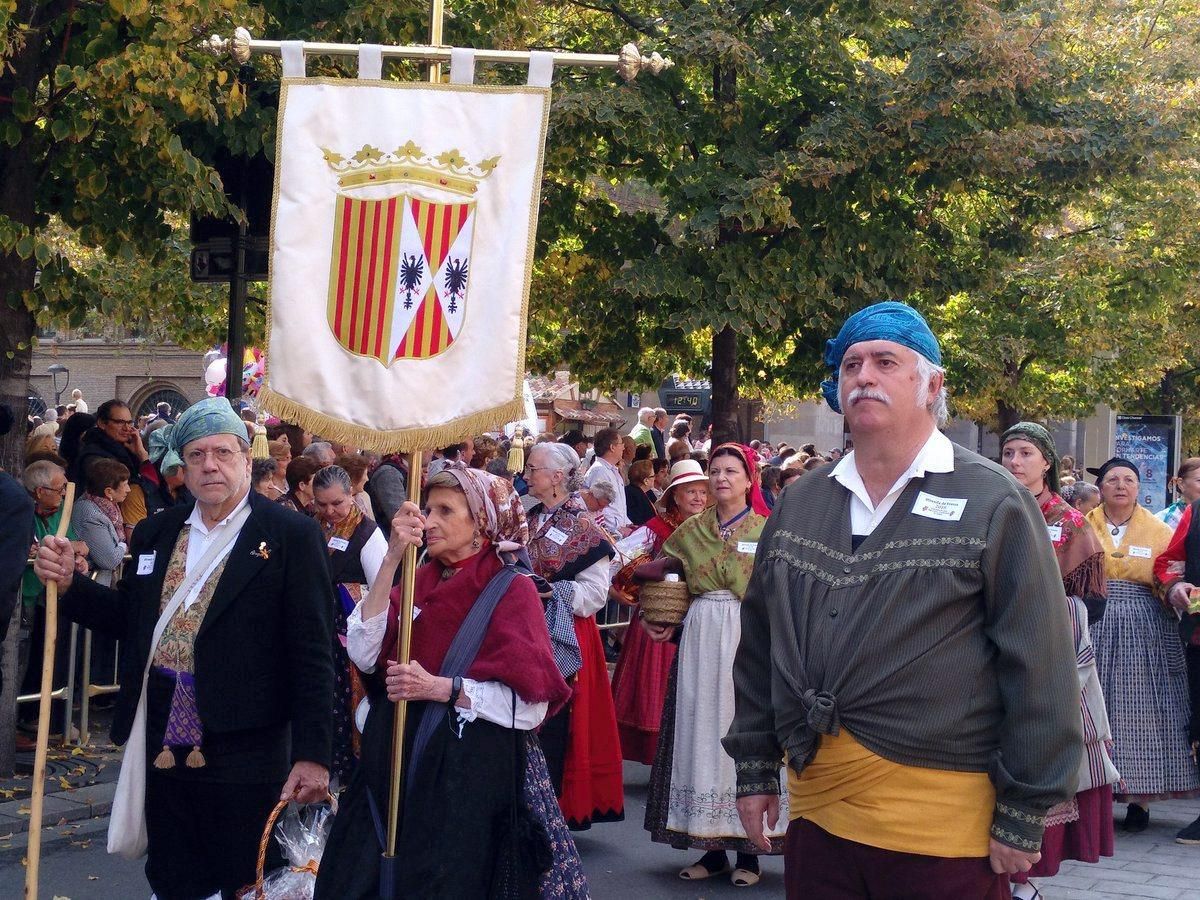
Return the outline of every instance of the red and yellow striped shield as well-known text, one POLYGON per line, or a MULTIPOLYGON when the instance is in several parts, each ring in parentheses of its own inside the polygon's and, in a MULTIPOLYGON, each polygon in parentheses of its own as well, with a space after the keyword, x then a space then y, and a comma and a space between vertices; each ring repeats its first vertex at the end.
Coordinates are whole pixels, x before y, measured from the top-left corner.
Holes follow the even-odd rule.
POLYGON ((441 353, 453 343, 463 324, 466 307, 474 217, 473 203, 437 203, 403 195, 381 199, 363 199, 340 195, 336 204, 327 318, 337 340, 348 352, 376 359, 386 366, 397 359, 426 359, 441 353))

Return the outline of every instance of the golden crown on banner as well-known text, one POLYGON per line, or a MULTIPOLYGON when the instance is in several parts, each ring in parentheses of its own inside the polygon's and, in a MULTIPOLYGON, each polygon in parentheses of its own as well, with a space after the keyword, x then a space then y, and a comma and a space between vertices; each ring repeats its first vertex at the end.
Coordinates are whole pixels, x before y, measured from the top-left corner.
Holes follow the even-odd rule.
POLYGON ((325 161, 338 180, 339 187, 345 189, 378 184, 401 183, 418 183, 469 196, 477 192, 479 183, 493 173, 500 160, 498 155, 476 163, 469 163, 456 148, 430 157, 411 140, 394 151, 386 152, 367 144, 348 158, 326 148, 322 148, 325 161))

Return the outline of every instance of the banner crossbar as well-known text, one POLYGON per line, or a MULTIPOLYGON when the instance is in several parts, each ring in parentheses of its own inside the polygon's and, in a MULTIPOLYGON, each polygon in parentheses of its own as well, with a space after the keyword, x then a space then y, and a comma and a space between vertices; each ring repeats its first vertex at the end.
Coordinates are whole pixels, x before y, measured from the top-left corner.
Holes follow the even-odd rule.
MULTIPOLYGON (((598 54, 554 51, 551 56, 556 67, 604 68, 615 69, 626 82, 633 82, 642 71, 657 75, 674 66, 674 62, 656 52, 644 57, 637 45, 631 42, 623 46, 618 54, 598 54)), ((223 38, 214 34, 202 43, 202 48, 218 57, 229 55, 239 64, 246 64, 252 55, 282 56, 282 42, 254 39, 246 28, 238 28, 232 38, 223 38)), ((398 59, 449 64, 453 48, 449 46, 411 45, 403 46, 393 45, 380 48, 384 59, 398 59)), ((302 48, 305 56, 358 57, 359 44, 304 42, 302 48)), ((527 51, 475 49, 476 63, 528 64, 531 53, 527 51)))

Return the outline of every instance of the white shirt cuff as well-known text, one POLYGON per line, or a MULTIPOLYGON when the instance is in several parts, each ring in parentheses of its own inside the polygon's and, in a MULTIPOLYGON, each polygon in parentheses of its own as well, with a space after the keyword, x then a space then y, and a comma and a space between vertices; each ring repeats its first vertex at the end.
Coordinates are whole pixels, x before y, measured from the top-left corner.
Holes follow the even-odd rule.
POLYGON ((513 691, 499 681, 481 682, 463 678, 463 691, 471 700, 471 709, 456 708, 460 725, 473 721, 477 718, 505 727, 528 731, 540 726, 548 711, 548 702, 527 703, 518 696, 515 700, 515 717, 514 721, 513 691))
POLYGON ((374 617, 366 620, 362 619, 362 605, 360 602, 347 618, 347 652, 351 660, 362 672, 369 674, 375 671, 376 663, 379 657, 387 627, 387 617, 390 612, 390 605, 374 617))

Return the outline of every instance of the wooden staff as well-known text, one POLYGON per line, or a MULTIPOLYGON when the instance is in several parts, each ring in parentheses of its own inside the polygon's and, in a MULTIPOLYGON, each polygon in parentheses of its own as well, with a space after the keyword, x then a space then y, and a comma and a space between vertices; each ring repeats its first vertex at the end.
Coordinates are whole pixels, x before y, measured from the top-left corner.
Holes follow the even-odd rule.
MULTIPOLYGON (((50 721, 51 701, 57 632, 58 606, 58 585, 55 580, 46 583, 45 629, 42 670, 39 703, 39 716, 32 787, 25 888, 25 900, 37 900, 38 889, 42 819, 50 721)), ((60 538, 65 537, 71 518, 76 485, 68 482, 58 525, 55 536, 60 538)))
MULTIPOLYGON (((403 787, 404 739, 407 716, 407 700, 399 700, 396 704, 393 737, 393 762, 391 774, 389 811, 383 872, 390 872, 394 863, 401 798, 403 787)), ((409 545, 405 552, 402 570, 401 596, 402 602, 399 617, 399 630, 395 660, 401 664, 409 664, 411 655, 411 636, 413 616, 415 576, 418 547, 409 545)), ((423 461, 422 451, 415 451, 409 455, 408 498, 411 502, 419 504, 423 461)), ((390 879, 385 878, 385 885, 390 884, 390 879)))

